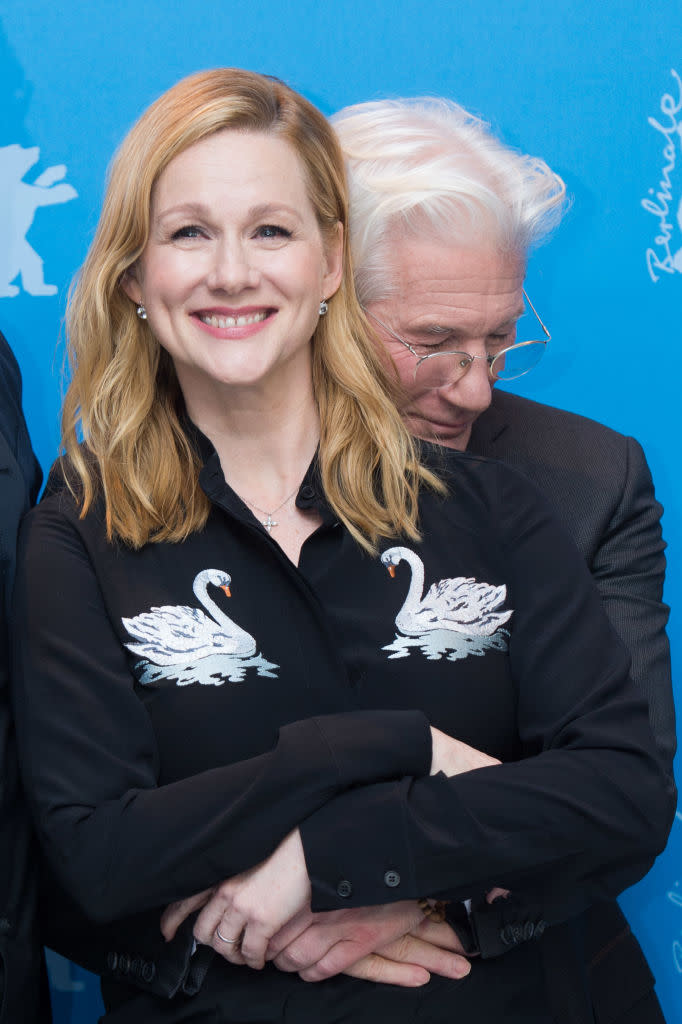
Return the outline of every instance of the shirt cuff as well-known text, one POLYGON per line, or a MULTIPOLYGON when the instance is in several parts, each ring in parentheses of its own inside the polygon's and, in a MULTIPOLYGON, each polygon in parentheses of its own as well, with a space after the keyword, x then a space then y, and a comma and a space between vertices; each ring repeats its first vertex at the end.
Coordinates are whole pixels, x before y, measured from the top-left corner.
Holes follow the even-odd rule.
POLYGON ((412 778, 376 784, 353 790, 328 803, 299 825, 312 892, 311 905, 314 912, 388 903, 425 895, 416 892, 413 863, 404 822, 404 804, 412 778), (361 826, 362 821, 371 822, 371 834, 361 826), (358 822, 358 828, 348 827, 352 822, 358 822))

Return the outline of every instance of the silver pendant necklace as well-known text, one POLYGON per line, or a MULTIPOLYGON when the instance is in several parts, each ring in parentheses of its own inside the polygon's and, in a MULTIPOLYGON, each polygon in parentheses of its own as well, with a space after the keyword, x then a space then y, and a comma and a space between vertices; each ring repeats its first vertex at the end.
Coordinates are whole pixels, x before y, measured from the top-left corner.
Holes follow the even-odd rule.
POLYGON ((284 507, 299 490, 300 484, 298 484, 294 490, 271 512, 266 511, 251 501, 245 498, 243 499, 248 506, 257 511, 266 517, 264 520, 261 520, 261 524, 270 534, 274 527, 280 525, 273 517, 284 507))

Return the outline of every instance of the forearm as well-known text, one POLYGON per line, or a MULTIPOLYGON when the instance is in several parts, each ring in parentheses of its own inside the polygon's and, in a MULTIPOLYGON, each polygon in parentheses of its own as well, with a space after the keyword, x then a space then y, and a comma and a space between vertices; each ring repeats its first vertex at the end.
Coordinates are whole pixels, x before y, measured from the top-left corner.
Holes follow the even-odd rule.
POLYGON ((270 753, 165 786, 131 790, 119 798, 90 808, 54 805, 54 792, 47 799, 38 823, 44 845, 62 881, 94 920, 107 920, 165 904, 231 876, 261 861, 300 820, 322 806, 328 799, 371 775, 400 775, 405 770, 428 770, 430 759, 430 734, 420 714, 369 712, 309 719, 283 728, 276 748, 270 753), (395 735, 403 736, 399 749, 394 746, 395 735), (404 751, 396 762, 396 750, 404 751))
MULTIPOLYGON (((61 499, 56 496, 32 513, 25 525, 16 594, 15 709, 25 783, 40 836, 56 875, 93 920, 105 920, 161 906, 239 873, 265 859, 298 822, 340 791, 365 781, 428 773, 431 760, 431 739, 427 721, 420 711, 353 711, 308 718, 304 700, 297 721, 262 731, 235 752, 236 737, 227 730, 224 751, 215 728, 210 757, 193 756, 189 770, 180 756, 174 764, 170 739, 160 748, 157 694, 136 682, 130 655, 121 639, 120 616, 106 604, 106 589, 94 569, 92 547, 103 542, 96 530, 82 537, 77 516, 67 520, 60 512, 61 499), (34 580, 44 578, 52 581, 35 600, 34 580)), ((205 691, 182 691, 194 753, 204 734, 202 719, 205 691)), ((107 573, 116 571, 116 554, 107 547, 107 573)), ((175 735, 180 744, 188 733, 179 722, 175 735)))
POLYGON ((564 758, 550 754, 509 765, 488 768, 447 779, 442 776, 410 783, 387 783, 353 791, 332 801, 301 826, 307 866, 313 887, 313 909, 328 910, 428 895, 464 900, 500 885, 525 895, 543 909, 544 920, 563 920, 594 900, 612 896, 641 877, 664 842, 672 811, 654 767, 633 755, 604 762, 597 752, 564 758), (619 784, 613 783, 609 773, 617 765, 619 784), (582 787, 584 800, 575 795, 582 787))

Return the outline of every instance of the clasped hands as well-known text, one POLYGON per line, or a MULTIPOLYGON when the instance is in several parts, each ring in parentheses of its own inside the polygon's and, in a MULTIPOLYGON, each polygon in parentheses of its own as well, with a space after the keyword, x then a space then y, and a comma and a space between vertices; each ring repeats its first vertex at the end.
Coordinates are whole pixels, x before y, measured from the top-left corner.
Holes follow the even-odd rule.
MULTIPOLYGON (((260 970, 269 960, 282 971, 297 972, 304 981, 318 981, 342 973, 356 978, 411 987, 424 985, 433 973, 459 980, 469 973, 471 965, 455 932, 447 923, 437 923, 425 917, 415 900, 315 914, 310 909, 311 890, 298 828, 289 834, 269 857, 260 864, 212 888, 170 905, 162 914, 161 931, 168 942, 188 915, 199 910, 193 931, 197 941, 210 946, 230 962, 260 970)), ((431 774, 442 771, 448 776, 499 762, 432 728, 433 750, 431 774)))

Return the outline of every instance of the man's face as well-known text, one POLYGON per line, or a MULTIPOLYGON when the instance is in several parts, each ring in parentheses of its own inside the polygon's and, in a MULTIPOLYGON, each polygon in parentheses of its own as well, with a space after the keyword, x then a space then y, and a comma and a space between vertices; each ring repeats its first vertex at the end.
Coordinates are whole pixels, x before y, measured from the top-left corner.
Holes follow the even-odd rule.
MULTIPOLYGON (((417 351, 420 356, 432 352, 457 350, 478 357, 515 343, 516 323, 524 311, 523 286, 525 260, 517 255, 500 253, 493 248, 452 245, 435 238, 412 238, 400 235, 386 247, 394 290, 391 296, 368 305, 368 310, 417 351)), ((415 356, 383 328, 371 321, 393 360, 407 397, 403 414, 409 428, 416 436, 461 450, 466 449, 474 421, 490 404, 493 383, 486 362, 480 358, 473 361, 465 375, 454 384, 435 390, 425 390, 415 379, 415 356)))

